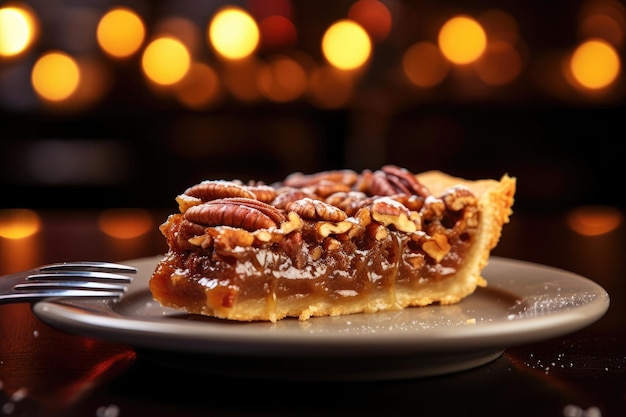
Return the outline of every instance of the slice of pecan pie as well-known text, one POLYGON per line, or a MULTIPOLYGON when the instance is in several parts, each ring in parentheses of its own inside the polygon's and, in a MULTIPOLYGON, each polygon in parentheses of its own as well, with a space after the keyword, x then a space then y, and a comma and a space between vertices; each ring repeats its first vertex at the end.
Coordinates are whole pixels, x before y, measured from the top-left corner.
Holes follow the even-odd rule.
POLYGON ((505 174, 500 180, 464 180, 434 170, 416 175, 403 168, 389 165, 375 171, 336 170, 311 174, 295 173, 274 184, 219 180, 207 180, 192 186, 176 198, 180 212, 170 215, 160 228, 167 241, 169 250, 160 261, 150 280, 152 294, 162 305, 191 313, 243 321, 276 321, 290 316, 304 320, 314 317, 401 309, 406 307, 456 303, 487 283, 480 274, 512 213, 516 179, 505 174))

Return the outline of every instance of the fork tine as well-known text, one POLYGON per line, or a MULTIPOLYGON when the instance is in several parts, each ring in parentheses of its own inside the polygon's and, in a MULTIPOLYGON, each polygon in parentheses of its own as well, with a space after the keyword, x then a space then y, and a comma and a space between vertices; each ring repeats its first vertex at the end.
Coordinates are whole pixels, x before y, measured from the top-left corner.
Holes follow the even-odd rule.
POLYGON ((132 279, 128 274, 136 273, 137 269, 131 266, 107 262, 68 262, 44 265, 30 270, 2 276, 0 282, 0 304, 16 302, 32 302, 48 298, 94 297, 101 298, 115 298, 120 299, 126 290, 125 284, 131 283, 132 279))
POLYGON ((55 263, 41 266, 35 269, 41 271, 45 271, 66 270, 70 269, 91 270, 107 271, 129 273, 136 273, 137 269, 134 267, 126 265, 108 262, 88 261, 80 261, 76 262, 67 262, 55 263))
POLYGON ((113 298, 120 299, 124 292, 116 291, 88 290, 86 289, 43 289, 32 292, 28 291, 21 292, 17 291, 9 294, 3 295, 0 299, 0 304, 15 302, 32 302, 56 297, 69 298, 79 297, 86 298, 95 298, 99 299, 108 298, 113 298))
POLYGON ((41 289, 57 289, 66 288, 99 290, 116 291, 120 291, 122 292, 126 290, 126 286, 109 283, 88 281, 62 281, 56 282, 53 281, 49 282, 32 282, 15 285, 13 288, 16 290, 33 290, 37 291, 41 289))
POLYGON ((57 280, 66 278, 67 279, 85 279, 108 280, 118 282, 130 283, 133 279, 129 276, 107 272, 91 271, 59 271, 55 272, 46 272, 30 274, 26 279, 29 280, 57 280))

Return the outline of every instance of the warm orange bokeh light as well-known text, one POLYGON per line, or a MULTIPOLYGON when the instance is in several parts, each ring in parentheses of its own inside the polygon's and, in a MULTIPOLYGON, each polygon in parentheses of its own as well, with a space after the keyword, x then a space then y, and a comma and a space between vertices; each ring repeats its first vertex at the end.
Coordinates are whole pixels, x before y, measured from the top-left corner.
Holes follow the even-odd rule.
POLYGON ((217 12, 209 24, 207 35, 209 44, 216 50, 218 54, 228 59, 241 59, 250 56, 256 49, 259 43, 260 37, 259 29, 253 18, 244 10, 236 7, 229 6, 217 12))
POLYGON ((446 21, 440 30, 438 36, 438 41, 441 51, 445 57, 455 64, 467 64, 476 61, 485 51, 487 44, 487 39, 485 31, 479 23, 473 18, 466 16, 456 16, 446 21))
POLYGON ((622 224, 623 218, 622 214, 617 208, 606 206, 585 206, 572 209, 567 216, 567 222, 570 228, 577 233, 584 236, 597 236, 606 234, 616 229, 622 224))
POLYGON ((178 100, 186 107, 195 110, 199 110, 207 108, 215 104, 219 99, 221 95, 221 89, 219 77, 216 71, 210 66, 204 63, 197 62, 192 64, 187 74, 174 88, 174 92, 178 100))
POLYGON ((418 42, 410 47, 403 55, 402 66, 405 74, 412 83, 419 87, 426 88, 435 86, 442 82, 448 73, 449 69, 448 61, 444 58, 436 45, 428 42, 418 42))
POLYGON ((41 227, 41 220, 38 214, 32 210, 28 209, 4 209, 0 211, 0 237, 8 239, 22 239, 33 235, 39 231, 41 227))
POLYGON ((599 38, 604 39, 614 44, 619 45, 623 43, 624 35, 624 28, 619 25, 616 21, 609 16, 602 14, 597 14, 588 17, 581 23, 579 31, 583 38, 599 38))
POLYGON ((354 70, 364 65, 369 58, 371 53, 372 47, 370 39, 367 33, 360 25, 353 21, 345 19, 337 22, 331 25, 326 31, 323 36, 322 43, 322 51, 325 57, 330 64, 342 70, 354 70))
POLYGON ((31 81, 34 89, 38 95, 45 99, 52 101, 61 101, 66 99, 72 95, 78 88, 81 76, 79 67, 76 61, 72 57, 62 52, 47 52, 38 59, 33 68, 31 75, 31 81))
POLYGON ((504 41, 513 45, 520 40, 518 23, 513 16, 506 12, 498 9, 491 9, 480 16, 479 21, 487 34, 488 39, 491 41, 504 41))
POLYGON ((38 21, 33 11, 26 5, 19 3, 0 7, 0 56, 11 57, 19 55, 28 50, 35 40, 38 30, 38 21))
POLYGON ((349 74, 334 67, 330 66, 324 66, 313 69, 310 77, 308 93, 309 99, 316 107, 327 109, 333 109, 340 108, 346 105, 352 96, 354 89, 354 83, 349 74))
POLYGON ((297 30, 293 22, 286 17, 278 15, 273 15, 265 18, 259 23, 259 28, 261 35, 261 43, 264 49, 276 49, 290 47, 296 44, 297 38, 297 30))
POLYGON ((143 209, 109 209, 102 212, 98 218, 98 226, 102 232, 111 237, 122 239, 128 239, 135 238, 147 233, 153 228, 154 224, 152 217, 149 212, 143 209))
POLYGON ((81 57, 77 62, 81 76, 79 84, 76 90, 71 97, 71 101, 67 101, 63 103, 64 109, 75 111, 84 111, 104 97, 109 90, 112 84, 112 75, 109 67, 105 65, 97 58, 91 57, 81 57))
POLYGON ((515 80, 520 74, 522 70, 522 58, 515 48, 509 43, 505 41, 492 41, 488 46, 485 52, 476 63, 476 72, 479 77, 486 84, 492 86, 499 86, 507 84, 515 80))
POLYGON ((96 35, 98 43, 103 50, 108 54, 114 57, 123 58, 133 55, 140 47, 144 41, 146 29, 142 19, 131 9, 124 7, 117 7, 110 10, 103 16, 98 24, 96 31, 96 35))
POLYGON ((164 36, 169 36, 175 38, 184 44, 192 56, 198 55, 201 51, 204 45, 203 40, 203 33, 201 28, 194 22, 187 18, 176 16, 167 16, 158 22, 153 29, 154 34, 159 37, 164 36))
POLYGON ((578 25, 580 39, 585 39, 600 38, 610 43, 619 49, 623 44, 626 33, 626 6, 621 2, 617 0, 588 0, 580 7, 580 21, 578 25))
POLYGON ((357 0, 350 8, 348 12, 348 18, 356 22, 365 29, 373 41, 377 43, 386 39, 390 32, 392 27, 392 16, 390 11, 385 4, 378 0, 357 0))
POLYGON ((187 73, 191 64, 191 57, 186 47, 177 39, 170 37, 160 37, 151 42, 146 48, 143 54, 142 61, 142 68, 146 76, 154 83, 165 86, 172 85, 180 81, 187 73))
POLYGON ((617 78, 621 69, 621 64, 619 56, 613 46, 602 40, 596 39, 586 41, 577 47, 571 57, 569 64, 569 68, 575 80, 583 87, 589 89, 602 89, 612 84, 617 78))
POLYGON ((279 102, 285 102, 294 100, 303 95, 307 87, 307 74, 300 64, 294 60, 288 57, 280 56, 273 59, 265 66, 260 69, 258 81, 259 89, 268 100, 279 102))
POLYGON ((240 101, 248 103, 255 102, 263 98, 259 90, 257 81, 259 72, 262 66, 259 60, 254 55, 245 59, 227 61, 227 65, 220 73, 222 76, 222 80, 227 91, 235 98, 240 101))

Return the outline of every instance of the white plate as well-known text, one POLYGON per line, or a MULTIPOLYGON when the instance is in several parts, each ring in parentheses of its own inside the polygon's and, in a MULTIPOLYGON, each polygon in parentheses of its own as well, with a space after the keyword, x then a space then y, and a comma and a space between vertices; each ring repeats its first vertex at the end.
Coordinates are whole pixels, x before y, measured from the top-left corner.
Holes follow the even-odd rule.
POLYGON ((126 262, 137 267, 138 272, 123 299, 118 301, 80 299, 50 300, 35 304, 32 309, 39 318, 50 325, 67 332, 133 346, 143 355, 166 364, 211 373, 238 377, 298 380, 381 380, 429 376, 473 368, 498 358, 506 348, 556 337, 581 329, 602 317, 609 307, 609 297, 605 290, 593 281, 563 270, 505 258, 492 257, 483 274, 490 284, 455 305, 410 308, 400 311, 318 318, 302 321, 287 319, 276 322, 235 322, 182 313, 162 307, 152 299, 147 283, 160 257, 149 257, 126 262))

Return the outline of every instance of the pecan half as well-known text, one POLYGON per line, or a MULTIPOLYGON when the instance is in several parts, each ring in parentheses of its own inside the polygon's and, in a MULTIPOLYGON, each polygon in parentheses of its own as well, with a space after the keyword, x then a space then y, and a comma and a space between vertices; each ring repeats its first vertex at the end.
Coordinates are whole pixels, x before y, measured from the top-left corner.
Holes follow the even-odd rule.
POLYGON ((278 194, 271 203, 271 205, 280 209, 285 209, 289 203, 298 200, 305 198, 310 198, 317 199, 318 197, 314 193, 295 188, 289 187, 284 187, 278 190, 278 194))
POLYGON ((258 200, 268 203, 272 202, 278 194, 277 190, 271 186, 262 184, 257 184, 255 185, 247 185, 245 188, 252 192, 258 200))
POLYGON ((302 188, 316 184, 323 180, 336 183, 340 183, 350 185, 354 184, 358 178, 358 174, 352 170, 345 169, 343 170, 332 170, 315 173, 314 174, 294 173, 288 176, 284 181, 285 185, 293 187, 302 188))
POLYGON ((313 193, 323 198, 337 192, 346 192, 350 190, 350 185, 342 182, 336 182, 324 179, 314 184, 304 188, 310 189, 313 193))
POLYGON ((284 212, 270 204, 257 200, 250 199, 246 198, 238 198, 235 197, 222 199, 220 200, 226 202, 233 204, 239 204, 255 208, 263 213, 269 217, 273 221, 278 225, 279 225, 286 220, 286 216, 284 212))
POLYGON ((399 187, 403 186, 409 190, 408 194, 415 194, 424 197, 426 197, 431 194, 429 189, 421 183, 413 173, 404 168, 393 165, 385 165, 381 169, 388 177, 388 179, 399 187))
POLYGON ((323 201, 309 198, 304 198, 289 203, 286 208, 286 210, 295 212, 303 218, 311 220, 322 220, 334 222, 344 221, 348 216, 344 211, 323 201))
POLYGON ((369 175, 367 184, 368 188, 367 192, 372 195, 389 196, 398 194, 417 195, 424 198, 430 195, 428 188, 421 184, 413 174, 407 170, 393 165, 387 165, 369 175))
POLYGON ((244 186, 233 181, 217 180, 207 180, 188 188, 184 193, 189 196, 199 198, 204 202, 221 198, 236 197, 243 197, 252 199, 256 199, 255 194, 244 186))
POLYGON ((206 202, 200 205, 191 207, 184 213, 185 219, 192 222, 209 226, 223 225, 242 228, 249 231, 254 231, 258 229, 265 228, 277 227, 285 218, 282 212, 266 203, 256 200, 244 198, 226 198, 206 202))

